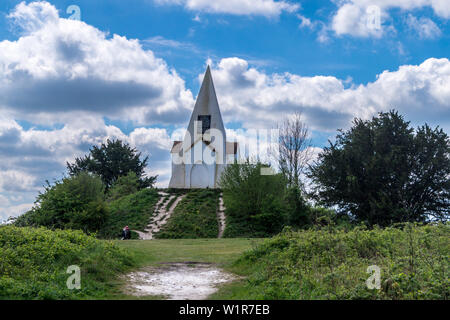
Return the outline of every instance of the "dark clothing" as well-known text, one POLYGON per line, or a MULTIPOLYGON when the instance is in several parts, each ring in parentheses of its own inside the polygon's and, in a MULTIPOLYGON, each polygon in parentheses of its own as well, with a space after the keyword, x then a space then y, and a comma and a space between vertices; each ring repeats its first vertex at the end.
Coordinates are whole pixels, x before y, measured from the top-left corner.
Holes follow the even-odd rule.
POLYGON ((124 240, 132 238, 131 237, 131 233, 129 229, 126 229, 122 230, 122 237, 124 240))

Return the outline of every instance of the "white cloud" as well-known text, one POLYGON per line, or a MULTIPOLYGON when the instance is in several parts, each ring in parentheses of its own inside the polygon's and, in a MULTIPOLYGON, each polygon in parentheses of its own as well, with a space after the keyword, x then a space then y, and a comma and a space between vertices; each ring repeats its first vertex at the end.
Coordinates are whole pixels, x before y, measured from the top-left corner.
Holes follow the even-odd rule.
POLYGON ((425 39, 431 39, 435 38, 440 37, 442 33, 438 26, 431 20, 428 18, 419 18, 419 19, 410 14, 407 19, 407 24, 410 29, 414 31, 418 34, 420 38, 425 39))
POLYGON ((24 32, 17 41, 0 41, 0 110, 35 123, 47 123, 64 122, 76 118, 76 113, 80 111, 84 114, 105 115, 113 119, 130 120, 138 124, 167 123, 175 123, 188 115, 193 103, 192 93, 185 88, 184 80, 161 59, 156 58, 152 51, 143 49, 138 40, 133 40, 117 35, 111 36, 81 21, 60 18, 55 7, 47 2, 34 2, 29 4, 21 3, 7 16, 24 32))
POLYGON ((58 12, 54 6, 47 2, 33 2, 27 5, 25 2, 22 2, 16 6, 15 10, 10 13, 7 17, 13 21, 16 26, 22 28, 26 32, 32 32, 39 29, 43 28, 45 24, 50 24, 57 25, 59 17, 58 12))
POLYGON ((332 20, 331 26, 337 35, 350 35, 358 37, 380 37, 388 30, 393 28, 392 24, 388 26, 383 23, 389 19, 388 11, 397 8, 406 11, 430 7, 434 10, 435 15, 445 19, 450 19, 450 1, 446 0, 344 0, 337 1, 338 9, 332 20), (381 28, 374 28, 373 22, 376 17, 376 11, 377 7, 380 13, 379 17, 381 24, 381 28))
POLYGON ((329 34, 330 29, 327 25, 327 24, 322 21, 318 20, 313 21, 310 19, 300 14, 297 14, 297 17, 300 21, 299 28, 302 29, 316 30, 317 32, 317 41, 321 43, 325 43, 329 42, 330 39, 329 34))
POLYGON ((9 205, 10 203, 9 199, 2 195, 0 195, 0 208, 3 207, 5 207, 9 205))
POLYGON ((247 61, 237 58, 227 58, 220 61, 212 70, 221 110, 226 121, 241 122, 247 128, 267 127, 296 111, 301 111, 311 129, 322 131, 334 131, 338 128, 348 127, 353 117, 368 118, 378 111, 384 111, 395 108, 415 123, 439 124, 450 129, 450 61, 444 58, 440 59, 431 58, 418 65, 405 65, 394 71, 385 71, 378 76, 376 81, 362 85, 348 87, 342 80, 329 76, 306 77, 289 73, 279 74, 267 74, 249 66, 247 61))
POLYGON ((302 28, 310 28, 310 29, 314 27, 314 25, 310 19, 300 14, 299 14, 296 16, 300 19, 300 23, 299 27, 302 28))
POLYGON ((26 204, 14 205, 16 206, 2 207, 0 204, 0 223, 3 221, 1 220, 5 221, 10 217, 16 217, 28 211, 33 207, 33 203, 24 203, 26 204))
POLYGON ((211 13, 221 13, 237 15, 258 15, 270 17, 278 16, 283 12, 294 12, 299 9, 300 6, 286 1, 264 0, 213 0, 215 1, 207 0, 155 0, 156 3, 161 4, 183 5, 187 9, 193 11, 201 11, 211 13))
POLYGON ((144 40, 141 42, 148 44, 152 44, 160 46, 173 48, 189 50, 198 51, 193 44, 164 38, 164 37, 160 36, 156 36, 144 40))
POLYGON ((0 192, 7 190, 10 191, 23 191, 31 189, 34 187, 35 178, 32 176, 24 172, 16 170, 8 170, 4 171, 0 171, 0 192))
POLYGON ((381 26, 381 11, 373 10, 367 10, 367 9, 351 3, 346 3, 341 7, 333 18, 332 23, 332 28, 336 33, 338 35, 350 34, 354 36, 365 37, 372 36, 377 37, 381 37, 383 33, 383 30, 381 26))

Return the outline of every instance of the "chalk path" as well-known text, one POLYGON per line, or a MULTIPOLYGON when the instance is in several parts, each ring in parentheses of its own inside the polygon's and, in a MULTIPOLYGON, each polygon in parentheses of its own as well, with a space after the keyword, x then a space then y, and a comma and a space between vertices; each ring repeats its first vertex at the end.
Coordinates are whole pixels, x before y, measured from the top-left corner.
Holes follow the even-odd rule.
POLYGON ((175 300, 202 300, 206 298, 217 291, 219 285, 235 280, 237 277, 222 270, 211 264, 190 262, 184 262, 180 263, 167 263, 157 267, 148 267, 126 275, 127 285, 125 289, 127 293, 136 296, 159 296, 164 299, 175 300))

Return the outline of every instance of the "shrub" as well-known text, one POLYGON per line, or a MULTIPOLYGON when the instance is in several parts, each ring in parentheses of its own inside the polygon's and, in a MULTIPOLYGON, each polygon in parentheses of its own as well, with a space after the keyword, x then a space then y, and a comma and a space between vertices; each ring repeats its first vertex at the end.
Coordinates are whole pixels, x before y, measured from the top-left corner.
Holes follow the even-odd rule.
POLYGON ((448 299, 450 294, 449 268, 450 248, 450 224, 418 226, 408 224, 401 227, 368 230, 364 227, 357 227, 349 231, 332 227, 298 232, 293 232, 289 229, 257 246, 243 255, 235 264, 233 268, 249 275, 245 286, 240 292, 245 292, 245 296, 239 296, 239 291, 229 298, 262 299, 448 299), (369 265, 378 265, 381 269, 381 289, 368 289, 365 283, 369 276, 366 271, 369 265))
POLYGON ((261 175, 261 169, 267 166, 260 163, 253 164, 248 161, 243 164, 231 164, 226 167, 221 177, 220 185, 223 190, 224 197, 224 201, 226 208, 227 225, 224 234, 225 237, 262 237, 272 235, 278 233, 286 223, 286 207, 284 199, 286 192, 286 182, 281 174, 267 175, 261 175))
POLYGON ((57 181, 54 185, 50 185, 48 182, 44 192, 38 195, 34 208, 17 219, 14 225, 21 226, 42 226, 53 229, 80 229, 87 233, 96 233, 107 219, 107 209, 104 199, 104 185, 99 177, 85 173, 80 174, 57 181))
POLYGON ((133 257, 110 242, 98 240, 79 231, 65 230, 58 230, 52 231, 42 227, 36 228, 6 226, 0 228, 0 299, 66 299, 101 298, 105 296, 109 290, 108 281, 135 264, 133 257), (70 275, 65 272, 70 265, 78 265, 81 270, 81 290, 69 290, 65 284, 70 275))

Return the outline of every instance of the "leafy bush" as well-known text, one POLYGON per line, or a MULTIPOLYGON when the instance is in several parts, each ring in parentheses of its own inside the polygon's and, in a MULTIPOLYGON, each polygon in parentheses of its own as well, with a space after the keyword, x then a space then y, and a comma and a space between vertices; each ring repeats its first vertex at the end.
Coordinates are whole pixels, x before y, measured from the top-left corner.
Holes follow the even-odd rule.
POLYGON ((272 235, 278 233, 286 223, 286 205, 285 201, 286 189, 286 182, 281 174, 269 175, 261 175, 261 169, 267 167, 261 163, 253 164, 248 161, 243 164, 231 164, 226 167, 221 177, 220 185, 223 190, 225 207, 226 207, 226 228, 224 234, 225 237, 263 237, 272 235))
POLYGON ((319 230, 293 232, 288 228, 278 235, 265 241, 243 255, 234 265, 236 271, 249 275, 246 284, 232 296, 225 298, 246 299, 448 299, 450 295, 449 267, 450 249, 450 224, 418 226, 408 224, 400 228, 373 229, 369 231, 363 227, 357 227, 348 232, 330 226, 319 230), (378 265, 381 269, 381 289, 367 289, 366 282, 370 275, 366 271, 370 265, 378 265))
POLYGON ((50 185, 48 182, 44 192, 39 194, 36 201, 33 209, 18 218, 15 223, 18 226, 42 226, 54 229, 80 229, 87 233, 93 233, 98 231, 107 219, 107 210, 104 198, 104 185, 99 177, 85 173, 81 173, 77 175, 57 181, 54 185, 50 185))
MULTIPOLYGON (((153 213, 159 196, 155 189, 144 189, 135 193, 125 196, 113 201, 108 204, 109 214, 105 223, 99 231, 98 236, 102 238, 112 239, 120 237, 122 229, 125 225, 129 225, 130 229, 143 231, 148 224, 153 213)), ((132 238, 134 239, 138 238, 136 233, 132 232, 132 238)))
POLYGON ((0 228, 0 299, 64 299, 103 298, 110 289, 107 282, 134 265, 134 258, 110 242, 98 240, 79 231, 65 230, 58 230, 52 231, 45 228, 35 228, 7 226, 0 228), (65 284, 70 275, 65 272, 70 265, 78 265, 81 270, 81 290, 69 290, 65 284))
MULTIPOLYGON (((156 236, 158 238, 216 238, 218 234, 218 228, 217 211, 219 192, 218 190, 204 189, 190 190, 186 195, 186 196, 176 207, 171 217, 168 222, 156 236)), ((169 202, 168 207, 171 206, 169 202)))

